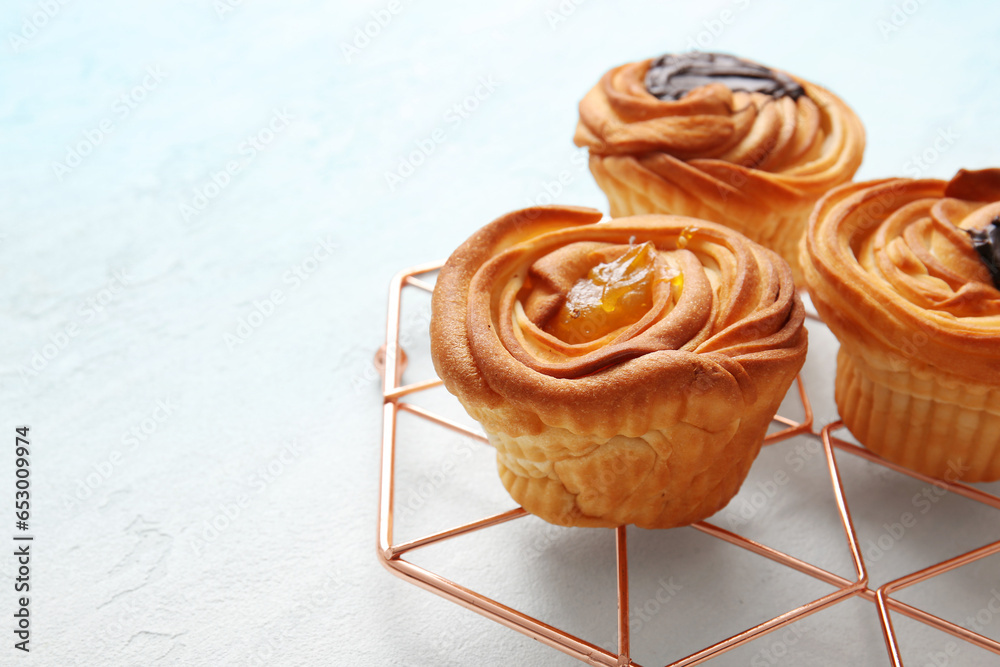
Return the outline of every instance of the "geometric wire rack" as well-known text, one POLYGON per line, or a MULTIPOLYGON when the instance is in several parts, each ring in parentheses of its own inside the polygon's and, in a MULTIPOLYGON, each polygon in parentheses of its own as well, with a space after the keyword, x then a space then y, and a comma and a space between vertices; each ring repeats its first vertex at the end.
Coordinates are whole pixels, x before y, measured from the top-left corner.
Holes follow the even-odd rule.
MULTIPOLYGON (((377 558, 389 571, 407 581, 591 665, 641 667, 631 659, 627 540, 625 525, 615 529, 617 577, 617 653, 611 652, 408 561, 405 556, 413 550, 524 517, 528 513, 518 508, 398 544, 393 541, 394 484, 397 416, 400 410, 486 443, 481 433, 401 399, 443 384, 436 378, 401 386, 405 354, 399 346, 400 318, 404 287, 431 292, 434 287, 418 276, 439 270, 443 262, 417 266, 400 272, 392 279, 388 302, 386 340, 375 360, 383 379, 383 433, 381 459, 377 558)), ((883 459, 867 450, 832 436, 844 426, 838 420, 815 432, 810 402, 800 377, 796 382, 805 417, 800 423, 777 414, 774 419, 781 428, 767 435, 764 446, 802 434, 821 441, 836 506, 854 567, 854 579, 844 578, 791 555, 739 535, 705 520, 691 526, 710 536, 742 548, 833 586, 836 590, 670 663, 667 667, 695 666, 812 614, 854 597, 874 602, 891 665, 903 666, 892 614, 900 614, 947 633, 963 641, 1000 655, 1000 643, 893 597, 896 592, 999 552, 999 540, 887 582, 874 590, 869 586, 866 569, 842 486, 836 455, 842 451, 999 510, 1000 497, 965 484, 927 477, 883 459)))

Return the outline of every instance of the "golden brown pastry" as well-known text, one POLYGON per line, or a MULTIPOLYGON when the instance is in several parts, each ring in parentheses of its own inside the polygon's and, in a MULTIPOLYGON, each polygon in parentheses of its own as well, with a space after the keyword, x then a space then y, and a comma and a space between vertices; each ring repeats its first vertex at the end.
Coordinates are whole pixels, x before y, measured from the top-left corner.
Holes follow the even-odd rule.
POLYGON ((612 217, 650 213, 670 213, 702 218, 725 224, 781 254, 791 266, 798 284, 798 243, 814 203, 828 190, 851 180, 861 162, 865 144, 864 128, 854 112, 837 97, 813 83, 725 54, 687 53, 627 64, 610 70, 581 101, 574 143, 589 149, 591 172, 608 197, 612 217))
POLYGON ((951 181, 895 179, 845 185, 829 193, 817 205, 802 243, 802 264, 808 288, 819 313, 842 344, 837 358, 836 401, 845 425, 868 448, 887 459, 928 475, 950 480, 983 481, 1000 479, 1000 222, 1000 169, 960 172, 951 181))
POLYGON ((759 450, 769 424, 805 357, 807 341, 802 305, 794 289, 790 269, 780 257, 730 229, 704 221, 676 216, 638 216, 603 222, 595 209, 539 206, 508 214, 485 226, 455 250, 439 274, 432 300, 431 343, 435 368, 448 389, 483 427, 496 450, 501 480, 514 499, 528 511, 552 523, 576 526, 615 526, 625 524, 662 528, 686 524, 708 517, 726 505, 739 488, 759 450))

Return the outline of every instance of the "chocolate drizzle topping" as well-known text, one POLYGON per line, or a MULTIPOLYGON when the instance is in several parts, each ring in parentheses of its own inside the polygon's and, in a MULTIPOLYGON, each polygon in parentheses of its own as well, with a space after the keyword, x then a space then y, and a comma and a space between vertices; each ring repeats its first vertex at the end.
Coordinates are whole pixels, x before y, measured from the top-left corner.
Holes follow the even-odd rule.
POLYGON ((692 52, 681 54, 666 54, 654 61, 647 72, 645 79, 646 90, 663 101, 679 100, 692 90, 711 83, 722 83, 734 91, 757 92, 769 95, 777 99, 787 95, 794 100, 805 94, 803 88, 788 75, 727 54, 692 52))
POLYGON ((1000 216, 996 216, 984 230, 966 230, 971 238, 974 247, 990 274, 995 287, 1000 290, 1000 216))

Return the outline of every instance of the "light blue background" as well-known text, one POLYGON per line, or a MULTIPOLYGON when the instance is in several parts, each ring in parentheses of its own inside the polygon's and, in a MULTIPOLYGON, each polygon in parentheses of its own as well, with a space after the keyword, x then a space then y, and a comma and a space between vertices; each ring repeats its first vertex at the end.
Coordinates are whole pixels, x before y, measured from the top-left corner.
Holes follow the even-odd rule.
MULTIPOLYGON (((506 211, 538 201, 568 171, 556 201, 608 209, 572 143, 579 98, 613 65, 698 45, 750 57, 829 87, 857 110, 869 139, 859 179, 904 175, 949 178, 956 169, 995 166, 1000 145, 1000 4, 981 2, 598 2, 451 3, 411 0, 355 54, 344 49, 390 2, 65 2, 38 0, 7 4, 0 16, 0 296, 6 316, 0 339, 4 429, 25 422, 34 426, 38 549, 32 664, 336 664, 403 665, 574 663, 560 654, 400 582, 379 569, 374 558, 380 398, 369 360, 383 338, 388 280, 399 268, 443 258, 475 229, 506 211), (292 118, 195 216, 182 213, 231 160, 245 160, 247 136, 260 134, 278 111, 292 118), (410 177, 391 190, 385 175, 432 135, 444 139, 410 177), (112 128, 68 174, 54 166, 103 124, 112 128), (483 78, 497 85, 460 124, 448 111, 474 93, 483 78), (176 406, 136 447, 126 437, 148 422, 160 400, 176 406), (316 589, 334 591, 316 610, 300 603, 316 589), (204 527, 228 511, 235 515, 217 537, 204 527), (138 91, 150 67, 163 79, 138 91), (119 99, 142 96, 125 115, 119 99), (129 278, 123 288, 110 282, 123 269, 129 278), (920 170, 912 159, 938 153, 920 170), (282 302, 261 305, 278 290, 282 302)), ((866 620, 856 650, 840 649, 843 633, 859 633, 850 614, 798 645, 802 653, 784 664, 886 664, 870 604, 850 608, 866 620)), ((818 418, 834 418, 827 378, 834 343, 818 332, 812 349, 818 418)), ((545 596, 546 577, 496 563, 495 586, 545 596)), ((703 621, 690 630, 692 643, 721 638, 703 621)), ((947 641, 937 636, 914 654, 915 665, 947 641)), ((0 645, 0 663, 29 662, 0 645)), ((717 664, 747 664, 756 653, 748 651, 717 664)), ((0 480, 12 480, 10 457, 1 457, 0 480)), ((968 649, 961 664, 989 661, 968 649)))

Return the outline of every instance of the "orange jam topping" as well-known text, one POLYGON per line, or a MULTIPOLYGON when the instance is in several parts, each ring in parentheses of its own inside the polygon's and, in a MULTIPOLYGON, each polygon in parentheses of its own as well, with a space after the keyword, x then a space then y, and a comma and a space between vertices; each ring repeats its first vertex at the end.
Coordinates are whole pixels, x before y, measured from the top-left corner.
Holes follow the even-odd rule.
MULTIPOLYGON (((616 260, 594 266, 585 277, 578 280, 569 291, 562 307, 547 327, 548 332, 565 342, 575 344, 590 342, 637 321, 653 306, 653 289, 656 278, 655 248, 649 241, 638 245, 631 245, 627 251, 616 260)), ((679 288, 678 280, 683 278, 678 274, 669 278, 679 288)))
POLYGON ((699 231, 697 227, 689 227, 684 228, 678 238, 677 242, 677 246, 680 250, 686 248, 691 238, 699 231))

